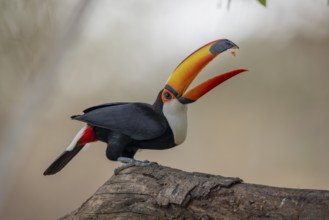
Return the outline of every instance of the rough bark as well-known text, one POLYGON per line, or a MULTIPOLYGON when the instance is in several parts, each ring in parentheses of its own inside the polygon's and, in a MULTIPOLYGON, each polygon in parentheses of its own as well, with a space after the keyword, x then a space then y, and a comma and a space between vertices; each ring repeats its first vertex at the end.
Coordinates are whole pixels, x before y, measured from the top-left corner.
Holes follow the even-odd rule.
POLYGON ((125 169, 113 176, 90 198, 79 208, 61 219, 143 219, 201 219, 206 220, 217 219, 329 219, 329 191, 320 190, 290 189, 243 183, 241 179, 218 176, 200 173, 191 173, 158 165, 151 165, 144 167, 133 167, 125 169))

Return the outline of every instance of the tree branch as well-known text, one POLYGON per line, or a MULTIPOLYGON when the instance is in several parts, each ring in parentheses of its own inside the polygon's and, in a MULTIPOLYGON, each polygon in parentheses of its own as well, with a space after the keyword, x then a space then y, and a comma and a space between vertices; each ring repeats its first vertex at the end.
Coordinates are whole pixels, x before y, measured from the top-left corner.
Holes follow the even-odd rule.
POLYGON ((90 197, 80 208, 60 219, 64 220, 71 219, 206 219, 310 219, 329 219, 329 191, 281 188, 244 183, 238 178, 231 178, 200 173, 191 173, 158 165, 151 165, 144 167, 134 167, 128 168, 113 176, 90 197))

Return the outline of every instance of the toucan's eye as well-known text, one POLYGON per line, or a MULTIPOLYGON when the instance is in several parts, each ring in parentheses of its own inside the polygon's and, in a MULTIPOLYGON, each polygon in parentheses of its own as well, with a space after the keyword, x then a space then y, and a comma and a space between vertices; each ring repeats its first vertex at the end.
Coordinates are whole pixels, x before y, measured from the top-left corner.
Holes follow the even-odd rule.
POLYGON ((172 99, 172 96, 169 92, 165 92, 164 95, 164 97, 168 100, 172 99))

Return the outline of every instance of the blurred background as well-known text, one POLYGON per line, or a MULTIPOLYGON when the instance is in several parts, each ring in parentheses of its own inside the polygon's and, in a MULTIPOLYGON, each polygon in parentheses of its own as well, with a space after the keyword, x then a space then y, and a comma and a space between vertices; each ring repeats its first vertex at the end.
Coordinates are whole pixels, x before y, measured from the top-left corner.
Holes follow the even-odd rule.
POLYGON ((66 147, 83 124, 69 119, 71 115, 78 114, 87 107, 103 103, 121 101, 138 101, 152 103, 175 67, 188 55, 201 46, 216 39, 228 38, 240 46, 236 58, 229 53, 223 54, 211 63, 196 80, 195 84, 220 73, 237 68, 246 68, 250 70, 226 82, 189 107, 188 118, 189 127, 187 140, 180 146, 166 151, 140 151, 135 158, 152 160, 164 165, 184 170, 239 177, 246 182, 283 187, 329 189, 329 85, 329 9, 327 0, 268 0, 266 8, 254 0, 169 0, 165 1, 137 0, 116 1, 112 0, 76 0, 72 1, 56 0, 3 0, 0 4, 0 172, 0 219, 56 219, 77 208, 99 188, 113 173, 114 168, 121 164, 106 160, 104 143, 95 143, 88 151, 80 153, 63 171, 53 176, 42 176, 43 171, 66 147))

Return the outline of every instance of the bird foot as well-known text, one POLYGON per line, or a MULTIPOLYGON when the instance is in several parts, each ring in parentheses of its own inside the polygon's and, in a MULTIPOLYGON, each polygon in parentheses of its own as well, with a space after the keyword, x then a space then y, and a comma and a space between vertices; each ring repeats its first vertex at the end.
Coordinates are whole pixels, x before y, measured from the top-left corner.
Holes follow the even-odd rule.
POLYGON ((114 174, 116 175, 120 173, 121 171, 130 167, 137 166, 141 167, 148 166, 154 164, 158 164, 155 162, 153 162, 146 160, 141 161, 126 157, 120 157, 116 160, 124 163, 123 165, 118 167, 114 170, 114 174))

